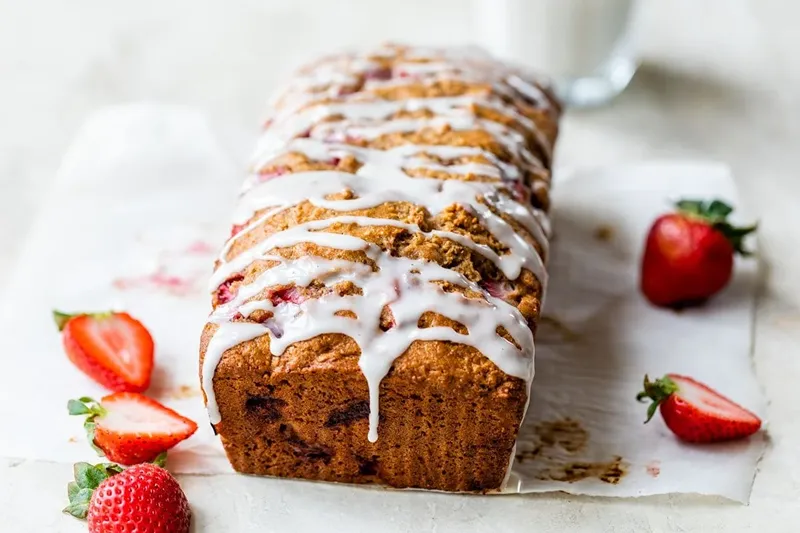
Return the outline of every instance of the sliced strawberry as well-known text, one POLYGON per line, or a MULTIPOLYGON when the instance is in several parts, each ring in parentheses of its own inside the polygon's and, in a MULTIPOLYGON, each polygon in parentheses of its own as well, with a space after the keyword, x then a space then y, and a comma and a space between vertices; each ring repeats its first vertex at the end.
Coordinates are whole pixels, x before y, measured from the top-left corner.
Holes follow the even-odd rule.
POLYGON ((149 387, 154 361, 154 343, 152 337, 144 325, 126 313, 113 312, 71 315, 54 311, 54 318, 62 334, 64 348, 70 361, 92 379, 112 391, 142 392, 149 387))
POLYGON ((102 398, 99 403, 87 397, 69 401, 68 406, 69 413, 73 415, 88 415, 85 425, 90 442, 104 454, 111 461, 125 465, 129 465, 153 461, 158 456, 193 434, 197 429, 197 424, 156 401, 137 393, 119 392, 102 398))
POLYGON ((666 424, 674 434, 684 441, 696 443, 705 443, 738 439, 752 435, 760 429, 762 422, 756 415, 705 385, 689 377, 673 374, 669 374, 663 378, 652 381, 645 375, 644 390, 637 395, 638 401, 653 400, 648 409, 647 423, 658 408, 666 424))

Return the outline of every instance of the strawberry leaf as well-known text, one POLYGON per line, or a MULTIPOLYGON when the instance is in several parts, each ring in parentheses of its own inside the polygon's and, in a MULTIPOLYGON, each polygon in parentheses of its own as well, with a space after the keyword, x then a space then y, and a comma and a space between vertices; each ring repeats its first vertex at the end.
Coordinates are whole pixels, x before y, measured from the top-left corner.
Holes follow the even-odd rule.
POLYGON ((92 409, 82 401, 72 399, 69 400, 67 405, 68 411, 70 415, 77 415, 90 414, 92 409))
POLYGON ((90 418, 98 416, 105 416, 106 411, 99 402, 89 397, 82 397, 77 400, 73 399, 68 401, 67 408, 70 415, 81 415, 86 414, 91 415, 90 418))
POLYGON ((89 489, 94 490, 102 482, 109 477, 106 468, 102 465, 93 465, 83 462, 75 464, 74 468, 75 482, 80 489, 89 489))
POLYGON ((84 429, 86 433, 88 441, 98 456, 104 456, 104 452, 95 444, 95 438, 96 418, 104 416, 107 412, 100 403, 89 397, 82 397, 77 400, 69 400, 67 405, 68 411, 70 415, 88 415, 84 423, 84 429))
POLYGON ((724 202, 716 199, 709 202, 698 200, 684 200, 677 201, 676 206, 679 212, 689 217, 702 220, 724 235, 728 240, 736 252, 745 257, 753 254, 744 248, 744 238, 757 230, 757 224, 743 227, 735 227, 726 218, 733 212, 733 208, 724 202))
POLYGON ((72 481, 68 483, 67 491, 68 497, 69 500, 72 501, 74 497, 81 489, 75 481, 72 481))
POLYGON ((675 203, 675 207, 681 212, 685 214, 690 215, 700 216, 703 211, 703 206, 704 202, 701 200, 694 200, 682 199, 675 203))
POLYGON ((706 207, 706 212, 710 217, 722 219, 724 220, 733 210, 729 205, 719 200, 714 200, 706 207))
POLYGON ((758 225, 757 223, 746 227, 735 227, 726 222, 722 223, 716 224, 713 226, 724 235, 730 242, 736 252, 745 257, 751 256, 752 252, 744 248, 744 241, 746 236, 756 231, 758 225))
POLYGON ((106 471, 109 477, 120 473, 124 471, 123 467, 117 464, 111 463, 106 463, 98 466, 102 466, 106 471))
POLYGON ((93 493, 96 488, 108 478, 123 471, 122 467, 118 465, 107 463, 92 465, 88 463, 82 462, 74 465, 73 469, 75 481, 69 482, 67 488, 69 503, 63 510, 63 512, 80 519, 85 519, 87 515, 90 501, 93 493))
POLYGON ((81 489, 70 499, 70 503, 63 509, 63 512, 82 520, 86 518, 93 491, 87 488, 85 489, 81 489))
POLYGON ((702 219, 711 224, 719 222, 724 222, 729 214, 733 211, 733 208, 721 200, 716 199, 709 202, 701 200, 697 200, 693 199, 689 200, 684 199, 677 202, 676 206, 680 212, 688 216, 702 219))
POLYGON ((59 331, 63 330, 69 320, 78 315, 74 315, 65 313, 55 310, 54 309, 52 313, 55 322, 59 331))
POLYGON ((96 425, 91 417, 86 420, 84 424, 84 428, 89 444, 99 457, 104 457, 105 455, 104 451, 96 445, 95 440, 95 433, 96 425))
POLYGON ((96 319, 100 320, 108 318, 112 316, 114 312, 108 311, 93 313, 79 313, 69 314, 56 310, 52 310, 53 318, 59 331, 63 331, 69 321, 74 318, 81 316, 90 316, 96 319))

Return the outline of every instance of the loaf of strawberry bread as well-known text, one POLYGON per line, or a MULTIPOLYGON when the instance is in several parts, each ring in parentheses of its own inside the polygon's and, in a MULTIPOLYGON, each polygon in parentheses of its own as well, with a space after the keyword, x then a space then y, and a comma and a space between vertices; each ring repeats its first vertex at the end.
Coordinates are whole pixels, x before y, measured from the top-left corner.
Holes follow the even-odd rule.
POLYGON ((221 251, 211 282, 213 311, 202 335, 200 359, 202 384, 210 418, 235 469, 242 473, 454 491, 492 491, 503 487, 514 453, 514 443, 527 406, 533 372, 534 335, 546 282, 550 165, 560 109, 548 89, 530 77, 472 50, 424 49, 388 45, 372 51, 327 57, 304 69, 276 95, 239 202, 230 238, 221 251))

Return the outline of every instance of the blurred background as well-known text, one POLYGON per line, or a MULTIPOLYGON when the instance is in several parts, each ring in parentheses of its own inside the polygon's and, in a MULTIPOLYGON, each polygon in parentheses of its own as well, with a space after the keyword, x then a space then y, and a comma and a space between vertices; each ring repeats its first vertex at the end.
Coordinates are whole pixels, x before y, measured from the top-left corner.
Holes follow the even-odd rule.
MULTIPOLYGON (((474 4, 467 0, 241 0, 231 1, 189 0, 118 2, 103 0, 0 0, 0 197, 2 201, 0 274, 8 268, 72 137, 90 112, 106 105, 141 100, 183 104, 202 109, 220 131, 237 132, 243 142, 230 143, 237 158, 246 159, 271 89, 302 61, 336 49, 391 40, 434 45, 470 44, 486 35, 486 15, 472 16, 474 4)), ((786 0, 642 0, 631 24, 636 59, 642 64, 627 90, 610 104, 587 110, 571 110, 565 118, 557 161, 559 165, 591 164, 675 156, 718 159, 729 162, 757 212, 763 213, 769 239, 789 238, 795 210, 790 208, 800 190, 800 180, 793 179, 800 160, 797 120, 800 112, 800 60, 796 54, 800 41, 796 27, 800 4, 786 0), (784 220, 769 217, 773 212, 784 212, 784 220)), ((541 15, 521 14, 514 31, 542 31, 541 15)), ((617 2, 609 0, 582 0, 601 10, 617 2)))

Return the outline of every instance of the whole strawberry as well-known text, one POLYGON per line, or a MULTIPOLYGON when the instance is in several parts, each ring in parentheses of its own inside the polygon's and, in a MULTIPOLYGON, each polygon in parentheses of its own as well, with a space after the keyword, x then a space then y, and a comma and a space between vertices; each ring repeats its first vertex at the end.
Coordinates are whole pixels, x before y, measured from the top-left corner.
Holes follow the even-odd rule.
POLYGON ((732 226, 726 219, 733 209, 728 205, 718 200, 707 202, 695 200, 682 200, 676 203, 677 212, 664 215, 658 218, 651 227, 647 237, 642 264, 640 286, 645 297, 656 306, 678 308, 700 304, 724 288, 731 279, 734 262, 734 254, 750 255, 743 247, 744 237, 756 230, 756 225, 740 228, 732 226))
POLYGON ((63 511, 80 519, 87 519, 89 533, 187 533, 190 529, 191 511, 186 497, 176 479, 165 469, 154 464, 140 464, 124 470, 115 465, 91 465, 87 463, 79 463, 74 466, 75 481, 68 485, 69 504, 63 511))
POLYGON ((744 438, 755 433, 760 429, 762 422, 756 415, 707 386, 687 376, 668 374, 662 378, 651 381, 645 375, 643 389, 637 396, 637 400, 642 401, 651 400, 646 421, 649 422, 658 408, 667 427, 681 440, 694 443, 709 443, 744 438))

